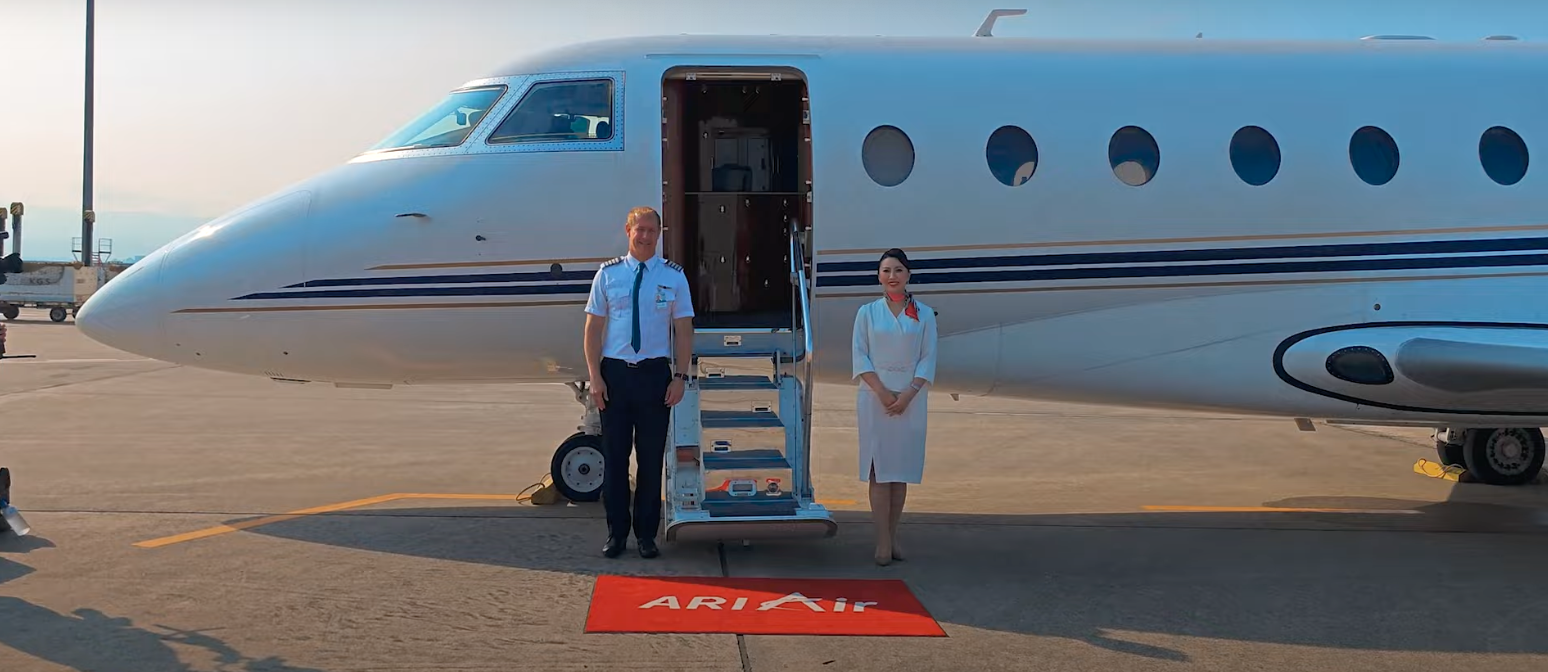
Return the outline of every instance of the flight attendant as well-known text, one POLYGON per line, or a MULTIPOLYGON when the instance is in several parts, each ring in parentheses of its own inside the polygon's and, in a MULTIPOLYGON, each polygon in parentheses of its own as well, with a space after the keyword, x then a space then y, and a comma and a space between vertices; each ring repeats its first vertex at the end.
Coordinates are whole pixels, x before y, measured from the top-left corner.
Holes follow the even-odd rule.
POLYGON ((659 555, 656 537, 662 516, 661 500, 665 450, 671 410, 683 397, 691 366, 694 309, 683 267, 658 255, 657 247, 661 230, 660 214, 646 206, 629 211, 625 225, 629 253, 603 263, 594 278, 585 312, 584 350, 589 370, 589 391, 600 412, 604 458, 602 495, 609 532, 602 551, 606 557, 617 558, 623 551, 631 530, 635 535, 641 557, 653 558, 659 555), (632 451, 638 466, 632 513, 627 475, 632 451))
POLYGON ((879 263, 878 277, 884 296, 859 308, 854 322, 852 362, 853 376, 861 381, 857 394, 860 480, 869 482, 870 503, 876 534, 875 563, 885 566, 904 557, 897 540, 898 524, 905 502, 907 485, 921 483, 925 457, 929 387, 935 379, 937 332, 935 311, 915 299, 908 290, 910 263, 904 251, 894 248, 883 254, 879 263))

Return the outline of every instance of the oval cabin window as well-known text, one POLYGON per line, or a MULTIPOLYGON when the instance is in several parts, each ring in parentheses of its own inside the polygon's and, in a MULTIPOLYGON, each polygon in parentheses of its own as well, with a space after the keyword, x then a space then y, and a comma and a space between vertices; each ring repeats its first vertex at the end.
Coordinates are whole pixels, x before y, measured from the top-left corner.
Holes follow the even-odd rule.
POLYGON ((1372 186, 1380 186, 1389 182, 1398 171, 1400 164, 1399 149, 1392 137, 1386 132, 1376 127, 1366 126, 1358 130, 1352 135, 1349 145, 1349 156, 1352 167, 1361 180, 1372 186))
POLYGON ((999 182, 1007 186, 1019 186, 1029 180, 1035 172, 1038 161, 1038 150, 1034 139, 1024 130, 1015 126, 1003 126, 995 131, 988 140, 985 151, 987 164, 991 172, 999 182))
POLYGON ((1352 346, 1340 349, 1329 355, 1325 363, 1326 370, 1336 378, 1349 382, 1364 385, 1385 385, 1394 382, 1393 370, 1385 357, 1376 349, 1365 346, 1352 346))
POLYGON ((1240 129, 1235 133, 1231 141, 1229 151, 1231 163, 1237 175, 1249 185, 1260 186, 1267 184, 1276 176, 1281 164, 1281 156, 1280 149, 1274 137, 1264 129, 1256 126, 1248 126, 1240 129))
POLYGON ((1110 164, 1116 177, 1129 186, 1141 186, 1151 181, 1159 168, 1160 156, 1159 148, 1152 135, 1139 127, 1127 126, 1114 133, 1109 143, 1109 154, 1110 164))
POLYGON ((1528 148, 1520 136, 1508 128, 1497 126, 1486 130, 1480 139, 1479 146, 1480 161, 1484 170, 1492 180, 1501 185, 1513 185, 1523 179, 1528 169, 1529 163, 1528 148))
POLYGON ((913 169, 915 158, 914 148, 907 134, 894 126, 881 126, 870 132, 864 141, 862 149, 862 162, 867 174, 879 185, 887 187, 897 186, 907 179, 913 169))

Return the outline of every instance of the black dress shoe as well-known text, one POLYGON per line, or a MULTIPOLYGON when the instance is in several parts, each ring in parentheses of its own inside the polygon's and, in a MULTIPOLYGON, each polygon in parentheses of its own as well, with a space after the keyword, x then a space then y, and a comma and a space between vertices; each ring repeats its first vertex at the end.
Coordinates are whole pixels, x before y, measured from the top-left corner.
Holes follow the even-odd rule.
POLYGON ((609 539, 605 544, 603 548, 603 555, 609 558, 616 558, 620 556, 626 547, 626 540, 613 539, 609 539))
POLYGON ((656 543, 653 539, 644 539, 638 541, 638 546, 639 552, 642 558, 654 558, 660 555, 659 549, 656 543))

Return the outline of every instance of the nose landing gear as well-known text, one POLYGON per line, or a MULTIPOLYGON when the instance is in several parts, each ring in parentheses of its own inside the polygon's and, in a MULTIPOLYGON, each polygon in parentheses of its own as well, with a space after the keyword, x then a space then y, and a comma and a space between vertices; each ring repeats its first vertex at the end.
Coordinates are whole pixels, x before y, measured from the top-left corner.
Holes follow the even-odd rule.
POLYGON ((589 394, 587 383, 568 383, 576 398, 585 408, 578 431, 560 444, 552 459, 550 475, 556 488, 561 495, 573 502, 592 502, 600 500, 602 490, 604 458, 601 431, 600 413, 589 394))

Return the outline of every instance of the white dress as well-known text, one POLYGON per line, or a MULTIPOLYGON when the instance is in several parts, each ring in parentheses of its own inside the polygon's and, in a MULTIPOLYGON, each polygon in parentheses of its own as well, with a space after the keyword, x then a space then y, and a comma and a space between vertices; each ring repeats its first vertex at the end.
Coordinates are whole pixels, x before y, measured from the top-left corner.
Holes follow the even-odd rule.
POLYGON ((918 321, 901 311, 894 317, 884 297, 857 310, 853 335, 853 374, 859 385, 856 410, 859 439, 859 479, 868 483, 873 465, 877 482, 921 483, 925 459, 929 385, 919 392, 902 415, 890 417, 879 399, 860 376, 867 372, 875 372, 885 388, 894 392, 907 391, 916 376, 933 384, 935 377, 937 330, 934 310, 916 300, 918 321))

